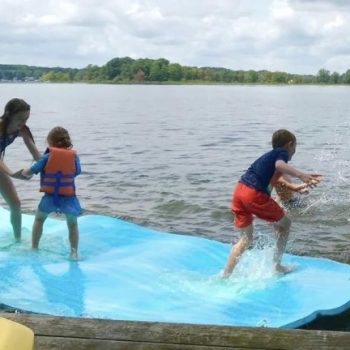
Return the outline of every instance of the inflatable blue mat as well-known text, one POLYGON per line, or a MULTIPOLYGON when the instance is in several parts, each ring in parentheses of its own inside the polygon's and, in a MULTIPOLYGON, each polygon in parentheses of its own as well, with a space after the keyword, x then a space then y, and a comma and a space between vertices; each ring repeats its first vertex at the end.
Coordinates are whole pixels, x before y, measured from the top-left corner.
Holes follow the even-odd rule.
POLYGON ((30 246, 33 215, 23 215, 23 239, 21 243, 14 243, 8 211, 0 208, 0 303, 17 308, 42 313, 65 316, 77 316, 126 320, 177 322, 245 326, 298 327, 314 319, 317 314, 329 315, 339 313, 350 307, 350 266, 325 259, 284 255, 283 262, 294 266, 293 272, 285 275, 274 274, 272 267, 273 248, 247 251, 240 261, 231 277, 225 280, 220 278, 219 274, 225 263, 230 246, 216 241, 196 237, 160 232, 114 218, 97 215, 89 215, 79 218, 81 261, 69 261, 69 245, 65 220, 47 219, 38 252, 31 251, 30 246))

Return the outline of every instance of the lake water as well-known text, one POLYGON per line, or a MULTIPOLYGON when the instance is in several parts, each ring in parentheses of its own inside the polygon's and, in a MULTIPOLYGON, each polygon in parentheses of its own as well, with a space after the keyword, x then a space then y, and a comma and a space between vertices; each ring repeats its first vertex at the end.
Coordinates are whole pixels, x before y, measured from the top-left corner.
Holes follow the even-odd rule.
MULTIPOLYGON (((307 198, 307 208, 289 213, 294 221, 287 250, 294 254, 326 257, 350 264, 349 242, 350 198, 350 133, 349 126, 350 104, 349 87, 295 86, 174 86, 51 84, 0 84, 1 107, 12 97, 22 97, 30 103, 32 109, 29 124, 39 149, 44 151, 47 132, 54 126, 64 126, 70 131, 74 146, 80 154, 83 172, 77 179, 78 194, 87 213, 105 214, 118 217, 159 230, 202 236, 225 242, 236 241, 238 233, 232 226, 232 216, 229 209, 232 189, 237 180, 255 158, 270 149, 270 141, 273 131, 280 128, 290 129, 297 137, 298 147, 291 164, 303 170, 319 172, 325 179, 307 198)), ((34 212, 41 195, 38 191, 38 176, 27 182, 15 180, 24 211, 29 213, 34 212)), ((20 139, 6 150, 5 162, 14 170, 31 165, 30 156, 20 139)), ((272 237, 270 225, 258 220, 255 225, 258 237, 272 237)), ((0 205, 5 205, 1 198, 0 205)))

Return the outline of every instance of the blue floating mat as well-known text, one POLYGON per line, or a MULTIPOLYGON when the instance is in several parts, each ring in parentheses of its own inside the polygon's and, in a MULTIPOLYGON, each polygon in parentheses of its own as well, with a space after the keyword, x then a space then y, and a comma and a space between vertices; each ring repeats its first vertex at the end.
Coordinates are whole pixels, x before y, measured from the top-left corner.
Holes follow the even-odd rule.
POLYGON ((0 207, 0 303, 30 311, 65 316, 78 316, 126 320, 152 321, 249 326, 284 327, 291 328, 300 326, 314 319, 317 314, 331 315, 339 313, 350 307, 350 266, 326 259, 285 255, 282 262, 294 265, 294 271, 285 275, 273 274, 272 263, 273 248, 249 251, 244 254, 232 276, 226 280, 220 279, 219 274, 225 263, 230 246, 213 240, 189 236, 159 232, 114 218, 97 215, 89 215, 79 218, 81 261, 73 262, 68 259, 69 246, 65 221, 49 218, 45 224, 39 252, 32 252, 30 248, 33 215, 23 215, 23 239, 21 243, 14 243, 8 212, 0 207))

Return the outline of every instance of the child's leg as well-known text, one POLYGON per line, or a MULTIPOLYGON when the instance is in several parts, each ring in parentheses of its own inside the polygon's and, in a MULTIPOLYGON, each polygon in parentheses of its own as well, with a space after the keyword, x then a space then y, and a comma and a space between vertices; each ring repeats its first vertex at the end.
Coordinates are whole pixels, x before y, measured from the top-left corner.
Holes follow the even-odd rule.
POLYGON ((16 191, 13 183, 9 176, 3 173, 0 173, 0 192, 10 209, 10 218, 14 233, 16 241, 20 241, 21 237, 21 204, 16 191))
POLYGON ((39 242, 42 234, 43 229, 43 225, 48 215, 48 213, 41 212, 40 210, 37 210, 34 221, 32 231, 32 249, 38 249, 39 242))
POLYGON ((78 217, 68 214, 66 214, 67 225, 69 232, 69 239, 71 247, 71 258, 76 259, 78 258, 78 253, 77 255, 79 236, 77 218, 78 217))
POLYGON ((228 277, 232 272, 238 260, 238 259, 246 249, 251 243, 252 242, 253 230, 253 226, 251 223, 250 225, 243 228, 241 228, 241 236, 238 242, 231 248, 224 271, 224 273, 223 277, 228 277))
POLYGON ((276 242, 276 250, 274 256, 274 262, 276 270, 280 272, 284 272, 287 270, 285 266, 281 265, 281 259, 286 247, 287 242, 289 234, 289 232, 291 224, 291 220, 286 216, 284 216, 281 220, 274 224, 274 226, 276 234, 277 241, 276 242))

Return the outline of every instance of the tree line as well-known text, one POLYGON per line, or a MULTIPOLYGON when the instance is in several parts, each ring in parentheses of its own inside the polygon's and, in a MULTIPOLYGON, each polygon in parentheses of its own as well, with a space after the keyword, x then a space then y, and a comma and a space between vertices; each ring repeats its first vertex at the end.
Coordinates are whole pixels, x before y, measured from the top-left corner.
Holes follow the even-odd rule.
POLYGON ((293 74, 284 72, 274 72, 266 70, 234 70, 217 67, 199 67, 183 66, 177 63, 171 63, 166 59, 162 58, 158 59, 150 59, 146 58, 138 59, 134 59, 127 57, 121 58, 113 58, 104 65, 100 66, 94 65, 89 65, 83 69, 52 67, 40 67, 21 65, 0 65, 0 81, 31 81, 54 82, 81 82, 104 83, 205 83, 250 84, 350 84, 350 69, 342 74, 324 69, 320 69, 316 75, 293 74))

